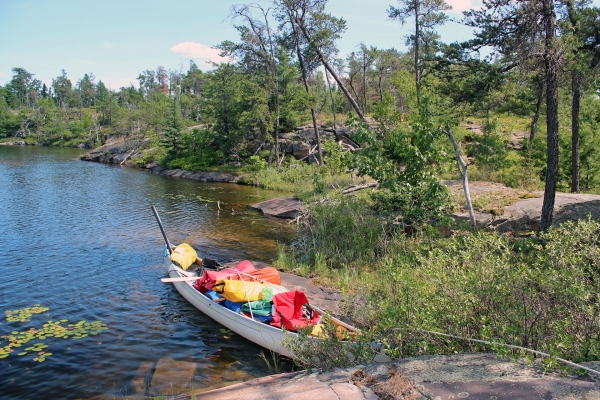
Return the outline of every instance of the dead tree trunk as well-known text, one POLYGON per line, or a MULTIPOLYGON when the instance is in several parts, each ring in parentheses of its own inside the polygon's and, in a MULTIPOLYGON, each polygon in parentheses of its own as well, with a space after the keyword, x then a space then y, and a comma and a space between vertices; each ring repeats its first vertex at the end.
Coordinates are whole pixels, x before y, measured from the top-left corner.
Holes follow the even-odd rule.
MULTIPOLYGON (((300 47, 300 40, 296 25, 296 24, 292 18, 290 18, 292 25, 296 47, 299 65, 301 70, 303 82, 307 93, 310 93, 310 89, 308 83, 307 77, 303 59, 300 47)), ((311 113, 313 124, 315 136, 317 144, 318 156, 318 162, 321 166, 323 163, 323 155, 321 146, 320 141, 320 137, 317 124, 315 111, 313 106, 311 106, 311 113)))
POLYGON ((580 110, 581 88, 581 82, 580 77, 577 72, 574 72, 572 78, 572 170, 571 193, 579 193, 580 189, 580 172, 579 149, 579 118, 580 110))
POLYGON ((444 131, 449 138, 454 148, 457 159, 457 168, 462 180, 463 188, 470 219, 472 225, 476 227, 476 222, 472 205, 470 196, 468 179, 467 170, 467 165, 462 158, 460 151, 452 133, 449 126, 444 131))
MULTIPOLYGON (((357 103, 347 90, 341 81, 339 77, 328 62, 323 54, 319 48, 315 46, 316 51, 320 61, 329 72, 336 81, 338 85, 343 92, 354 109, 362 120, 365 121, 365 118, 358 104, 357 103)), ((300 29, 308 42, 311 43, 312 41, 310 34, 297 18, 294 21, 300 29)))
POLYGON ((333 128, 336 129, 336 115, 335 102, 332 89, 331 86, 327 69, 325 69, 325 75, 327 82, 330 95, 332 103, 333 121, 333 128))

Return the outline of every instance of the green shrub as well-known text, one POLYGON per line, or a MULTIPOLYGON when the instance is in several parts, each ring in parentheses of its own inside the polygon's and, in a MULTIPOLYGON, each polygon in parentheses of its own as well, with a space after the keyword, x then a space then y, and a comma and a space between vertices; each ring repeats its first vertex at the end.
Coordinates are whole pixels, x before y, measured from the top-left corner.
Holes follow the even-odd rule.
POLYGON ((254 156, 250 156, 248 160, 248 164, 246 168, 249 171, 257 171, 263 169, 267 167, 267 161, 262 158, 258 155, 252 155, 254 156))
POLYGON ((452 238, 433 240, 424 235, 410 240, 392 241, 389 246, 391 250, 379 263, 378 275, 382 278, 369 288, 370 300, 381 306, 378 319, 380 327, 400 327, 403 355, 411 355, 481 349, 468 343, 432 336, 402 328, 416 328, 517 345, 542 351, 577 362, 600 359, 599 314, 600 270, 597 246, 600 235, 600 223, 589 220, 578 224, 568 223, 535 239, 516 239, 487 232, 464 233, 452 238))
POLYGON ((450 237, 434 227, 421 226, 411 238, 383 224, 377 216, 369 212, 367 199, 335 199, 310 209, 303 240, 298 241, 294 251, 281 257, 278 264, 312 276, 318 281, 325 276, 328 283, 344 289, 348 294, 347 307, 341 306, 344 315, 364 329, 374 329, 391 347, 391 353, 401 356, 450 353, 462 351, 497 351, 502 355, 510 354, 506 347, 484 345, 440 336, 421 331, 426 330, 526 347, 576 362, 600 360, 600 222, 591 219, 566 223, 535 238, 517 238, 486 231, 459 231, 450 237))

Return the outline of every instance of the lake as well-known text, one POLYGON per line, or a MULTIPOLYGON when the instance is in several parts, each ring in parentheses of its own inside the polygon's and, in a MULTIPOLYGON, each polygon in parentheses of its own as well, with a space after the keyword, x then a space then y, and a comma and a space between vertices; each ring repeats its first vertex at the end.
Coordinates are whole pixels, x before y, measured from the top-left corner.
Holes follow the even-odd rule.
POLYGON ((122 397, 134 395, 171 395, 175 391, 164 371, 177 371, 178 377, 189 376, 188 390, 202 391, 270 374, 259 355, 263 349, 223 328, 191 306, 171 285, 160 281, 166 274, 162 262, 164 242, 150 207, 156 205, 170 240, 174 243, 185 241, 197 249, 200 254, 224 262, 246 259, 272 262, 280 246, 287 246, 293 237, 293 228, 284 222, 264 217, 247 206, 282 194, 242 185, 206 183, 166 178, 150 174, 143 170, 79 161, 80 150, 23 146, 0 146, 0 267, 3 276, 0 282, 0 337, 0 349, 14 350, 0 360, 0 395, 1 399, 122 397), (28 316, 13 313, 38 304, 45 311, 28 316), (10 315, 23 316, 24 321, 8 321, 10 315), (19 344, 16 335, 30 338, 19 344), (217 200, 221 203, 222 212, 217 210, 217 200), (108 330, 96 329, 105 323, 108 330), (62 329, 71 335, 58 334, 62 329))

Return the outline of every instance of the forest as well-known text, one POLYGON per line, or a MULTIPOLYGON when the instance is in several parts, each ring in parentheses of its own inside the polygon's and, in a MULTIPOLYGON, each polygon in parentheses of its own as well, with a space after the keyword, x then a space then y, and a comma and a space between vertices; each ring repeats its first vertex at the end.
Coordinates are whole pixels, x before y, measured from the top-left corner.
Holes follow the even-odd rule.
MULTIPOLYGON (((462 23, 474 28, 474 39, 461 43, 444 43, 436 29, 447 21, 449 5, 440 0, 400 1, 398 7, 390 6, 387 17, 398 21, 409 49, 406 53, 362 43, 345 58, 340 58, 335 44, 347 28, 344 19, 326 12, 326 1, 274 1, 268 9, 256 4, 234 6, 230 17, 240 36, 217 46, 231 62, 214 65, 205 73, 192 61, 187 68, 144 70, 137 77, 138 85, 109 90, 92 72, 72 82, 65 70, 48 84, 35 78, 35 74, 20 67, 13 68, 13 77, 0 91, 0 140, 11 141, 20 138, 28 143, 55 146, 97 147, 111 136, 152 138, 152 150, 144 161, 152 159, 168 167, 198 170, 219 166, 280 166, 278 137, 302 125, 311 125, 318 139, 320 128, 349 126, 363 150, 345 160, 364 174, 388 170, 389 179, 379 175, 383 187, 394 191, 395 167, 409 163, 410 148, 393 148, 400 138, 412 148, 414 136, 432 135, 432 153, 422 154, 435 176, 456 175, 454 152, 443 130, 451 128, 470 166, 471 178, 497 181, 513 187, 545 187, 574 192, 596 192, 598 188, 596 144, 597 140, 600 45, 598 9, 583 2, 527 2, 515 5, 507 1, 491 1, 480 10, 465 11, 462 23), (386 167, 373 165, 375 153, 390 164, 386 167), (430 127, 420 134, 412 127, 424 123, 430 127)), ((316 139, 315 159, 323 164, 322 140, 316 139)))
MULTIPOLYGON (((482 7, 464 12, 460 22, 474 29, 473 39, 458 43, 445 43, 437 29, 448 21, 449 5, 442 0, 399 0, 380 18, 396 20, 408 48, 406 52, 359 43, 353 53, 341 58, 336 44, 347 29, 341 12, 326 10, 327 0, 273 0, 268 7, 253 3, 233 6, 230 17, 240 36, 215 46, 230 60, 203 72, 192 60, 187 67, 146 69, 137 76, 138 85, 112 90, 90 72, 73 82, 65 70, 51 82, 40 82, 33 72, 15 66, 12 79, 0 91, 0 142, 95 148, 114 137, 143 141, 144 154, 134 161, 141 165, 154 162, 172 169, 233 171, 246 175, 245 182, 292 193, 310 203, 300 228, 305 237, 290 251, 281 251, 276 265, 344 290, 358 307, 346 310, 348 318, 375 335, 388 335, 395 356, 493 350, 518 357, 527 354, 423 333, 433 331, 523 346, 575 361, 600 360, 599 320, 600 294, 597 246, 600 236, 600 223, 591 219, 552 228, 555 192, 600 192, 600 74, 600 9, 587 2, 570 0, 484 0, 482 7), (443 180, 467 178, 473 181, 493 181, 526 191, 544 191, 540 231, 529 235, 504 235, 449 222, 446 213, 456 207, 443 180), (281 141, 300 130, 309 132, 307 156, 298 158, 285 155, 281 141), (357 177, 377 188, 341 196, 339 189, 355 182, 357 177)), ((309 355, 331 350, 307 348, 309 355)), ((546 359, 547 366, 557 366, 552 357, 546 359)))

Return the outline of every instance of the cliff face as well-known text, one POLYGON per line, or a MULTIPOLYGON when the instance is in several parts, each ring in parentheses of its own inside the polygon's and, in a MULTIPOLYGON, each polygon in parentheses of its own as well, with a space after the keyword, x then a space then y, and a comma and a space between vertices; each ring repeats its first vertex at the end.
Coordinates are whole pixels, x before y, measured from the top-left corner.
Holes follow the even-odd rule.
POLYGON ((81 160, 88 161, 92 161, 106 163, 121 164, 132 157, 141 156, 141 151, 139 150, 150 143, 150 139, 132 140, 124 140, 117 138, 113 138, 104 145, 98 148, 94 149, 80 157, 81 160))

